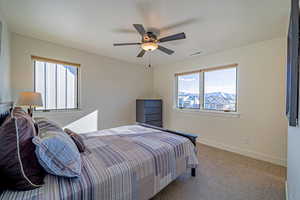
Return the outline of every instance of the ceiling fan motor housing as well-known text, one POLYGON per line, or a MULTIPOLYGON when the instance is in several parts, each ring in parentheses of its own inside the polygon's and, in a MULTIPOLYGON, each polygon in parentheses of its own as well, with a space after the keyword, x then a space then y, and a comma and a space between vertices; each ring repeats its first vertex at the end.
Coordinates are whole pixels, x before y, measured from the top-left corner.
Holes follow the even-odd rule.
POLYGON ((157 36, 152 32, 148 32, 146 33, 145 33, 143 37, 142 42, 157 42, 157 36))

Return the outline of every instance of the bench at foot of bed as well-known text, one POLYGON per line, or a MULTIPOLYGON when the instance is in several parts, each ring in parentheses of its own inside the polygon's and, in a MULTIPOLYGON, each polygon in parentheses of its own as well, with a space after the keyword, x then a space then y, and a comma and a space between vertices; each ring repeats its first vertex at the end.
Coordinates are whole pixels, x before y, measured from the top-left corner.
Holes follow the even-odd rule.
MULTIPOLYGON (((181 132, 175 131, 170 130, 159 127, 153 126, 148 124, 142 123, 136 123, 139 125, 146 127, 155 129, 163 131, 174 134, 188 138, 196 147, 196 140, 198 136, 193 134, 189 134, 181 132)), ((191 176, 194 177, 196 176, 196 168, 191 168, 191 176)))

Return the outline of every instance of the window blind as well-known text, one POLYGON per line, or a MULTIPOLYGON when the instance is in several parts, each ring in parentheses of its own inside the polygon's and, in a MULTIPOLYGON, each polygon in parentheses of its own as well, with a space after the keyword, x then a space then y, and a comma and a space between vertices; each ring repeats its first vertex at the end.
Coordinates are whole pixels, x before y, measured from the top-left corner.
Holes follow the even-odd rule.
POLYGON ((44 62, 58 64, 65 65, 69 66, 80 67, 80 64, 76 63, 75 63, 64 61, 53 59, 41 57, 32 55, 31 58, 32 60, 44 62))

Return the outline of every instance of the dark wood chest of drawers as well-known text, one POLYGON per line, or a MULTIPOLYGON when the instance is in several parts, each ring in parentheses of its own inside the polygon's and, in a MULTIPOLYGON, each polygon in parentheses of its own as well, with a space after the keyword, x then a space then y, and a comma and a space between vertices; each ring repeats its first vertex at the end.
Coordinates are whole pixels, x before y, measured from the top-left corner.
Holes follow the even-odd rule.
POLYGON ((136 102, 136 121, 138 122, 147 124, 160 127, 163 127, 162 118, 162 100, 158 99, 137 99, 136 102))

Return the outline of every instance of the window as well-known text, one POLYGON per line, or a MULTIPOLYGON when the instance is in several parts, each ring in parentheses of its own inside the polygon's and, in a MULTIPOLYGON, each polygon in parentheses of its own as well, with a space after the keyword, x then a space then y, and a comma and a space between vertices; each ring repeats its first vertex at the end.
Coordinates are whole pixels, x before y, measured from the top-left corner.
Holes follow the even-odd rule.
POLYGON ((204 109, 209 110, 232 111, 236 111, 236 67, 234 68, 230 68, 218 70, 203 72, 204 74, 204 109))
POLYGON ((41 93, 43 101, 43 107, 37 108, 37 110, 55 110, 78 109, 78 77, 79 65, 77 64, 70 63, 49 59, 32 56, 33 61, 34 65, 34 79, 35 91, 41 93))
POLYGON ((203 69, 191 72, 181 73, 175 74, 176 78, 176 107, 182 109, 214 110, 216 111, 235 112, 237 111, 237 64, 225 66, 207 69, 203 69))
POLYGON ((200 108, 200 81, 200 74, 198 73, 193 73, 195 74, 190 74, 179 76, 178 77, 178 102, 177 100, 178 105, 176 105, 180 108, 189 108, 193 109, 200 108))

